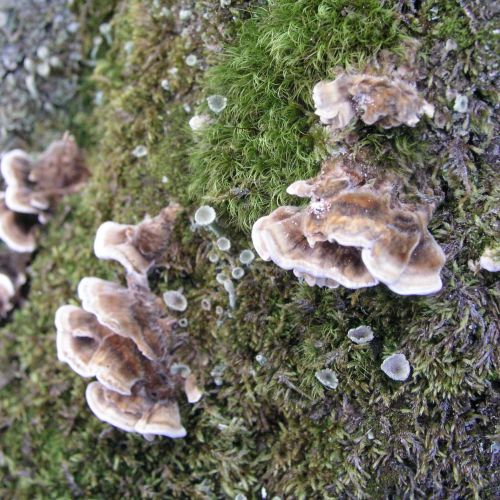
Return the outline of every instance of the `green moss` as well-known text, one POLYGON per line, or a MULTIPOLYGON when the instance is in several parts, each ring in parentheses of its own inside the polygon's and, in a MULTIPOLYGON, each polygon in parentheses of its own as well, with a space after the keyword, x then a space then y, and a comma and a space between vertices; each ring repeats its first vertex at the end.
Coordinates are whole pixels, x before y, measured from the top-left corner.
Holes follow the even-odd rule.
MULTIPOLYGON (((382 48, 400 51, 403 39, 416 30, 423 39, 423 59, 431 59, 433 46, 450 35, 432 29, 436 22, 426 6, 405 25, 391 5, 373 1, 274 1, 250 11, 220 9, 219 2, 198 2, 194 11, 201 30, 187 39, 176 24, 176 2, 121 2, 115 14, 102 14, 114 26, 114 43, 108 53, 102 53, 91 77, 83 83, 89 103, 96 89, 103 92, 103 104, 90 113, 82 109, 72 115, 73 130, 86 144, 93 177, 86 191, 64 202, 46 228, 32 266, 29 299, 1 330, 2 371, 11 370, 16 376, 3 390, 0 405, 0 496, 7 498, 113 498, 118 497, 233 498, 238 492, 257 499, 264 485, 270 497, 309 498, 371 498, 452 495, 487 498, 494 487, 488 451, 495 418, 498 300, 494 274, 476 272, 471 264, 493 240, 498 193, 488 155, 493 131, 489 107, 475 121, 470 141, 476 151, 465 161, 467 176, 444 156, 433 154, 436 131, 430 121, 414 129, 361 129, 360 141, 410 182, 427 177, 442 200, 430 228, 447 253, 443 292, 433 297, 397 297, 382 286, 359 291, 311 289, 271 264, 256 260, 237 284, 237 308, 229 310, 226 293, 215 279, 216 273, 234 267, 239 250, 250 247, 248 229, 256 217, 287 201, 284 188, 292 181, 314 175, 325 152, 323 132, 316 127, 309 90, 316 81, 333 75, 335 65, 357 66, 382 48), (91 275, 122 282, 124 274, 117 263, 97 261, 91 252, 94 234, 101 221, 136 222, 174 199, 186 206, 174 239, 182 244, 171 252, 172 267, 150 276, 155 292, 182 286, 188 299, 189 339, 197 355, 196 368, 206 393, 198 405, 181 404, 182 419, 189 433, 185 440, 159 439, 151 443, 101 423, 90 412, 83 398, 86 382, 55 360, 53 316, 59 304, 77 303, 75 291, 80 278, 91 275), (232 254, 220 253, 221 264, 211 264, 206 257, 213 245, 212 233, 189 230, 189 217, 204 199, 216 205, 224 232, 232 239, 232 254), (212 126, 193 138, 184 104, 205 112, 204 95, 224 93, 230 102, 212 126), (408 383, 391 382, 379 369, 384 356, 404 351, 414 369, 408 383), (347 329, 370 324, 376 337, 368 346, 355 346, 346 336, 347 329), (227 49, 217 57, 203 45, 223 24, 227 49), (316 380, 315 371, 328 367, 338 374, 339 388, 329 391, 316 380), (186 55, 196 53, 202 65, 218 61, 207 75, 184 64, 186 55), (131 152, 140 143, 148 148, 148 156, 136 159, 131 152), (213 369, 223 370, 221 386, 214 384, 213 369), (211 311, 200 309, 202 298, 211 299, 211 311), (165 3, 175 11, 171 16, 159 15, 165 3), (159 85, 163 78, 169 78, 171 93, 159 85), (130 55, 123 50, 126 41, 134 42, 130 55), (204 8, 211 15, 201 22, 204 8)), ((439 22, 455 22, 456 8, 439 22)), ((453 130, 449 124, 440 139, 446 143, 453 130)), ((88 25, 98 26, 102 18, 98 14, 88 25)))
POLYGON ((396 47, 403 35, 398 29, 398 23, 394 11, 378 2, 332 0, 294 1, 272 2, 269 7, 260 9, 242 26, 237 45, 228 49, 222 63, 211 69, 207 76, 207 94, 222 94, 228 98, 228 106, 197 143, 192 160, 192 193, 220 208, 236 226, 247 231, 258 217, 287 202, 285 188, 295 180, 312 176, 317 169, 318 158, 325 154, 318 132, 310 128, 318 121, 312 112, 311 88, 315 83, 333 75, 337 66, 357 66, 381 49, 396 47), (234 195, 235 191, 247 193, 244 197, 234 195))

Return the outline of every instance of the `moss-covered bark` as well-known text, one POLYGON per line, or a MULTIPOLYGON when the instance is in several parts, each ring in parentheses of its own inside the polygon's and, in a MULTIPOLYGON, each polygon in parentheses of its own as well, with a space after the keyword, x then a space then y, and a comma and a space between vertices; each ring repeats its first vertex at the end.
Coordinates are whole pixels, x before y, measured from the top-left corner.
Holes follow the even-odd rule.
POLYGON ((29 299, 1 330, 2 368, 8 382, 1 390, 0 495, 7 498, 125 497, 232 498, 239 493, 260 499, 262 489, 281 498, 496 497, 495 436, 498 407, 498 289, 494 274, 478 271, 474 265, 485 246, 494 241, 499 197, 493 162, 495 93, 489 44, 490 15, 486 8, 452 1, 424 3, 333 0, 234 2, 229 10, 215 2, 118 2, 114 13, 96 8, 85 25, 95 30, 102 16, 113 24, 113 46, 100 54, 95 70, 82 88, 103 91, 103 105, 72 115, 76 134, 87 143, 94 177, 86 191, 61 207, 47 228, 32 267, 29 299), (426 178, 440 203, 429 228, 447 253, 443 292, 431 297, 399 297, 381 287, 357 291, 310 289, 273 265, 257 260, 237 286, 237 308, 229 310, 225 291, 215 280, 216 273, 229 271, 241 249, 250 246, 248 229, 257 217, 286 202, 285 187, 291 182, 315 174, 327 151, 324 136, 315 126, 310 90, 317 80, 334 75, 336 66, 357 66, 383 49, 401 53, 408 38, 420 40, 419 65, 426 76, 418 86, 444 117, 440 122, 422 121, 414 130, 403 127, 386 132, 370 126, 357 130, 358 139, 378 153, 376 161, 406 176, 410 184, 426 178), (187 207, 178 230, 179 245, 172 268, 155 273, 151 280, 157 292, 182 286, 190 303, 187 313, 191 342, 208 363, 198 369, 206 393, 200 404, 180 408, 189 436, 183 440, 158 439, 151 443, 103 425, 91 414, 84 401, 85 382, 56 360, 53 315, 59 305, 76 301, 75 290, 81 277, 94 275, 119 281, 123 275, 117 264, 100 262, 91 255, 94 233, 103 220, 134 222, 166 205, 173 198, 187 207), (213 242, 211 234, 189 230, 189 216, 204 201, 215 205, 234 248, 215 265, 206 258, 213 242), (217 93, 228 96, 228 106, 207 130, 194 136, 187 123, 194 110, 207 111, 202 97, 217 93), (410 381, 402 384, 391 381, 378 369, 384 355, 403 351, 414 367, 410 381), (377 336, 370 346, 355 346, 346 336, 348 328, 369 324, 377 336), (339 376, 339 388, 328 392, 314 377, 316 370, 332 367, 339 376), (453 113, 454 90, 469 97, 468 113, 453 113), (136 159, 131 151, 141 143, 149 149, 147 157, 136 159), (181 23, 178 10, 190 7, 193 17, 181 23), (196 54, 199 62, 194 68, 184 63, 187 55, 196 54), (457 42, 457 49, 443 53, 448 38, 457 42), (211 311, 200 309, 201 298, 211 299, 211 311), (214 384, 214 369, 223 385, 214 384), (161 87, 167 78, 170 90, 161 87))

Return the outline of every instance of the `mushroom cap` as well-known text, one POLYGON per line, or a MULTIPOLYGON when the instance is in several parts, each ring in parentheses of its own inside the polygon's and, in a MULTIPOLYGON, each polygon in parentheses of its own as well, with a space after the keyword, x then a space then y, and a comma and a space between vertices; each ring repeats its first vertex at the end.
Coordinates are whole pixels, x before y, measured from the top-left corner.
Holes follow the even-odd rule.
POLYGON ((144 288, 134 291, 111 282, 92 277, 88 277, 81 280, 78 287, 78 295, 82 302, 83 309, 96 315, 99 322, 121 336, 131 338, 147 359, 156 360, 163 358, 169 341, 173 322, 166 321, 161 318, 163 312, 156 297, 144 288))
POLYGON ((0 272, 0 317, 6 316, 8 312, 12 309, 13 305, 10 300, 16 295, 16 288, 11 278, 6 274, 0 272))
POLYGON ((74 192, 82 187, 89 176, 89 172, 87 168, 81 151, 78 147, 73 137, 69 134, 65 133, 62 139, 52 142, 36 161, 29 175, 29 181, 35 184, 35 191, 56 190, 62 193, 63 191, 74 192))
POLYGON ((417 92, 415 88, 399 78, 392 78, 367 74, 342 74, 332 81, 321 81, 313 87, 313 99, 315 106, 315 113, 319 116, 322 123, 330 125, 334 129, 342 129, 357 115, 368 125, 377 124, 385 128, 389 128, 403 124, 414 127, 424 113, 432 118, 434 111, 434 106, 425 101, 417 92))
POLYGON ((29 174, 33 166, 32 158, 24 151, 20 149, 16 149, 6 153, 2 157, 0 168, 2 175, 7 186, 20 187, 26 184, 29 174))
POLYGON ((29 253, 34 251, 37 245, 35 236, 36 232, 36 228, 32 225, 26 224, 22 216, 8 209, 2 200, 0 203, 0 239, 12 250, 16 252, 25 252, 29 253))
POLYGON ((303 219, 304 215, 302 209, 297 207, 280 207, 269 215, 261 218, 254 225, 252 231, 252 241, 257 252, 263 260, 271 260, 281 268, 310 276, 314 278, 326 279, 329 284, 335 282, 352 289, 377 285, 378 281, 369 273, 362 261, 359 249, 344 247, 334 242, 323 241, 316 243, 312 248, 303 233, 303 219))
POLYGON ((131 394, 131 389, 137 381, 144 379, 145 375, 145 364, 147 361, 141 354, 131 339, 115 335, 111 335, 103 340, 89 362, 89 365, 97 379, 106 387, 119 393, 126 395, 131 394))
POLYGON ((381 365, 381 369, 387 376, 393 380, 399 381, 403 381, 407 380, 410 374, 411 369, 410 364, 403 353, 395 353, 385 359, 381 365))
POLYGON ((342 75, 333 81, 322 81, 316 84, 313 89, 313 100, 316 108, 314 113, 319 116, 322 123, 330 125, 334 128, 344 128, 355 116, 355 110, 349 98, 348 89, 350 82, 350 78, 346 75, 342 75))
MULTIPOLYGON (((426 228, 430 214, 429 207, 402 204, 393 195, 397 179, 379 178, 365 183, 363 173, 358 170, 352 156, 342 156, 326 161, 318 177, 293 183, 288 189, 289 193, 311 198, 309 206, 303 209, 297 209, 297 221, 294 232, 298 233, 300 227, 310 246, 315 248, 319 243, 335 242, 342 247, 353 247, 360 252, 362 262, 373 279, 384 283, 395 293, 407 295, 433 293, 441 289, 442 283, 439 274, 445 262, 444 253, 426 228)), ((329 276, 345 286, 342 280, 329 276)), ((287 227, 288 234, 294 234, 291 228, 287 227)))
POLYGON ((86 399, 92 411, 99 419, 125 431, 143 434, 154 434, 177 438, 185 437, 186 431, 181 425, 178 405, 174 402, 153 402, 144 396, 138 395, 124 396, 108 389, 98 382, 93 382, 86 388, 86 399))
POLYGON ((377 123, 384 128, 389 128, 403 124, 413 127, 417 124, 423 114, 433 117, 435 107, 428 103, 417 93, 416 88, 398 78, 391 79, 386 76, 356 75, 352 79, 352 84, 348 90, 358 112, 361 112, 361 119, 368 125, 377 123))
POLYGON ((386 284, 392 291, 401 295, 422 295, 431 294, 439 291, 442 287, 442 281, 440 276, 440 272, 446 261, 446 256, 441 248, 427 230, 423 228, 423 234, 419 243, 412 253, 408 264, 396 282, 386 284))
POLYGON ((109 221, 102 224, 97 231, 94 243, 94 252, 97 258, 107 260, 116 260, 130 273, 146 274, 153 262, 147 260, 131 243, 132 235, 135 229, 135 226, 115 223, 117 222, 109 221))
POLYGON ((39 214, 41 211, 46 210, 50 207, 50 200, 42 193, 38 193, 24 187, 8 186, 5 192, 5 203, 9 209, 15 212, 26 214, 39 214))
POLYGON ((191 373, 187 375, 185 381, 184 390, 187 397, 188 403, 194 403, 198 402, 201 398, 203 394, 198 387, 196 383, 196 378, 194 374, 191 373))
POLYGON ((107 337, 114 334, 113 332, 99 324, 95 316, 76 306, 68 305, 63 305, 56 311, 55 320, 55 324, 57 332, 56 343, 58 360, 69 364, 72 369, 82 377, 91 377, 95 375, 95 371, 90 366, 90 362, 102 341, 107 337))
POLYGON ((373 277, 386 283, 395 282, 401 275, 419 241, 422 228, 418 217, 410 212, 404 212, 400 210, 390 210, 389 199, 369 190, 363 191, 341 193, 333 198, 311 203, 304 221, 304 232, 310 245, 315 245, 317 241, 335 241, 344 247, 354 247, 363 248, 361 255, 364 264, 373 277))
POLYGON ((177 216, 180 210, 180 205, 172 204, 165 208, 154 218, 147 218, 137 225, 125 225, 110 221, 103 223, 97 231, 94 246, 95 255, 101 259, 110 259, 118 261, 131 274, 145 275, 147 272, 166 251, 175 222, 177 216))

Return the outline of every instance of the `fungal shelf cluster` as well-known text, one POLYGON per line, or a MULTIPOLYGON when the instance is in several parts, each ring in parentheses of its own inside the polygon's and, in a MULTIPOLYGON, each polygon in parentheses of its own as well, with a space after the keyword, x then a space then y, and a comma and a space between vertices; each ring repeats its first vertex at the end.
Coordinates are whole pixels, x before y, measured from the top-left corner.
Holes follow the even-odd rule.
POLYGON ((1 162, 1 171, 5 188, 0 193, 0 238, 8 248, 0 250, 0 316, 5 317, 19 299, 20 288, 26 281, 26 267, 30 260, 30 254, 36 250, 39 224, 45 224, 49 219, 52 211, 64 196, 80 190, 85 184, 89 175, 83 156, 72 135, 65 134, 61 140, 54 141, 36 160, 19 148, 3 154, 1 162))
POLYGON ((176 333, 177 321, 167 315, 163 300, 151 292, 146 274, 152 267, 162 264, 169 244, 172 231, 180 206, 172 205, 163 209, 158 216, 144 221, 135 226, 106 222, 97 231, 94 247, 96 257, 118 261, 127 272, 127 287, 94 277, 83 278, 77 288, 82 307, 67 305, 60 307, 56 314, 58 360, 68 363, 73 370, 83 377, 97 377, 87 386, 86 399, 91 409, 99 419, 125 431, 139 433, 149 439, 156 434, 179 439, 187 434, 181 422, 177 400, 183 392, 190 403, 196 403, 201 397, 194 375, 188 366, 179 359, 179 349, 185 345, 185 339, 176 333))

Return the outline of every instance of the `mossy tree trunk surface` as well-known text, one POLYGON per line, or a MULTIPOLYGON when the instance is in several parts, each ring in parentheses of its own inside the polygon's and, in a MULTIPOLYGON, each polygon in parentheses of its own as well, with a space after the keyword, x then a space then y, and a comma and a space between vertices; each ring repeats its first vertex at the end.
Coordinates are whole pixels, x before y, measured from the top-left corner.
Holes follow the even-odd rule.
POLYGON ((87 190, 65 201, 44 231, 32 264, 28 299, 1 328, 0 493, 1 498, 236 498, 291 498, 494 498, 499 496, 498 386, 499 290, 495 274, 477 269, 481 252, 498 238, 499 176, 495 168, 498 126, 493 7, 479 1, 275 0, 267 2, 233 1, 229 7, 214 1, 133 0, 115 3, 75 1, 87 59, 102 22, 112 26, 110 45, 103 43, 81 77, 79 105, 69 113, 70 129, 85 147, 93 175, 87 190), (315 176, 329 149, 315 114, 310 90, 318 80, 334 78, 341 68, 358 68, 384 50, 404 57, 410 39, 418 41, 419 90, 437 109, 435 120, 423 119, 415 128, 356 127, 357 144, 373 148, 376 163, 404 177, 409 187, 425 181, 438 205, 428 228, 447 254, 442 291, 429 297, 398 296, 382 286, 359 290, 310 288, 271 263, 256 260, 237 284, 237 307, 229 310, 227 295, 214 276, 229 271, 241 250, 250 247, 250 228, 257 218, 293 200, 284 190, 291 182, 315 176), (99 262, 91 252, 95 230, 106 219, 131 224, 156 213, 173 199, 187 208, 178 226, 176 249, 170 269, 159 269, 150 280, 156 292, 183 287, 188 302, 189 338, 203 364, 194 366, 206 394, 198 404, 180 406, 187 438, 145 441, 141 436, 123 433, 95 419, 83 400, 87 382, 56 360, 53 315, 61 304, 76 303, 76 286, 85 275, 123 281, 119 264, 99 262), (206 258, 214 243, 212 233, 190 230, 190 217, 202 203, 215 206, 223 232, 232 240, 232 252, 213 264, 206 258), (409 381, 391 382, 379 368, 383 358, 395 352, 404 353, 413 367, 409 381), (370 346, 356 346, 346 336, 348 329, 369 324, 376 335, 370 346), (335 390, 325 389, 314 376, 324 367, 334 370, 340 382, 335 390), (194 113, 208 113, 213 121, 205 130, 193 133, 187 122, 194 113), (205 98, 216 93, 228 97, 227 107, 218 115, 208 109, 205 98), (454 111, 456 95, 468 97, 465 112, 454 111), (147 147, 147 155, 138 159, 131 153, 139 144, 147 147), (211 311, 200 308, 204 298, 211 299, 211 311), (185 64, 189 55, 196 55, 195 65, 185 64))

